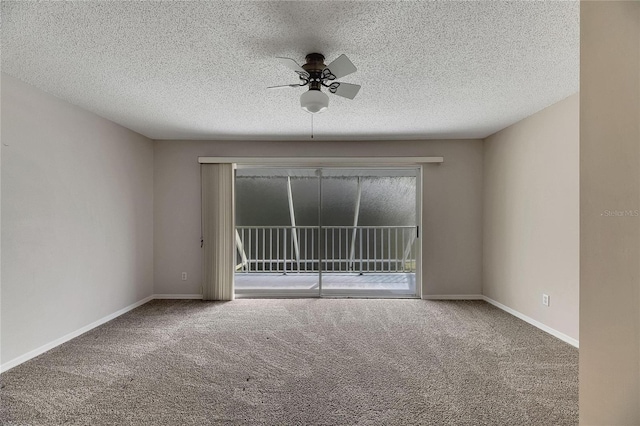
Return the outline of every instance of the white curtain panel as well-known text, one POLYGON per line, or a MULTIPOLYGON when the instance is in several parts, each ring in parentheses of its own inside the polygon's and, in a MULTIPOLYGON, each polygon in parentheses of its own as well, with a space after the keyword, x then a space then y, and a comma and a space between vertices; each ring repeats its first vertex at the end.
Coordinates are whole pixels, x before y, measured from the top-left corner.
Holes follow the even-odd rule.
POLYGON ((202 196, 202 226, 203 248, 203 300, 233 300, 234 296, 235 237, 234 178, 234 164, 201 164, 202 196))

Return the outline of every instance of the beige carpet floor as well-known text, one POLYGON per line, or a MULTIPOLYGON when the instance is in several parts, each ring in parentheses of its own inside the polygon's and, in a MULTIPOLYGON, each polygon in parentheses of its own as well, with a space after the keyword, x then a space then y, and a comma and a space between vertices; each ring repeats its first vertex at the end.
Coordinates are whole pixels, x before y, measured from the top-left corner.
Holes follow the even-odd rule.
POLYGON ((57 348, 0 375, 0 421, 7 425, 189 425, 223 424, 280 425, 406 425, 575 425, 578 421, 578 350, 482 301, 457 301, 325 299, 243 300, 226 303, 210 303, 199 301, 152 301, 57 348))

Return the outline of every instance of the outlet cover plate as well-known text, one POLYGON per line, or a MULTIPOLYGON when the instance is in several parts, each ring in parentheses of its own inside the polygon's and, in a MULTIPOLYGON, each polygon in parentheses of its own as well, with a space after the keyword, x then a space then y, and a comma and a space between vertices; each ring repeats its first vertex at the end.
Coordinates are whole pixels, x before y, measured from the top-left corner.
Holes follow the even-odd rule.
POLYGON ((543 294, 542 297, 542 301, 543 305, 548 307, 550 304, 550 300, 549 295, 545 294, 543 294))

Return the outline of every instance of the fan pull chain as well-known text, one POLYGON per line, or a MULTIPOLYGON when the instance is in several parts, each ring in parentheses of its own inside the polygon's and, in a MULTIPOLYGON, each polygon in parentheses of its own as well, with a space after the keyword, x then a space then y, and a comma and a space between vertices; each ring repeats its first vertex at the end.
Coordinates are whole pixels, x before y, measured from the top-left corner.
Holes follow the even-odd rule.
POLYGON ((314 138, 313 125, 313 119, 314 115, 312 113, 311 115, 311 136, 312 140, 314 138))

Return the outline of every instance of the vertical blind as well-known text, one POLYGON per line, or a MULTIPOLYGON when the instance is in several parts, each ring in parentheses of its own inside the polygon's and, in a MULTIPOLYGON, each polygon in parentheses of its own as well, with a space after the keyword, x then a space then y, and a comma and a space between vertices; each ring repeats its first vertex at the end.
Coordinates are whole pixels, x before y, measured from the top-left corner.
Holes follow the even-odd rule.
POLYGON ((220 164, 201 164, 202 196, 202 227, 203 249, 203 300, 233 300, 234 296, 235 235, 234 179, 234 164, 224 163, 220 164))

